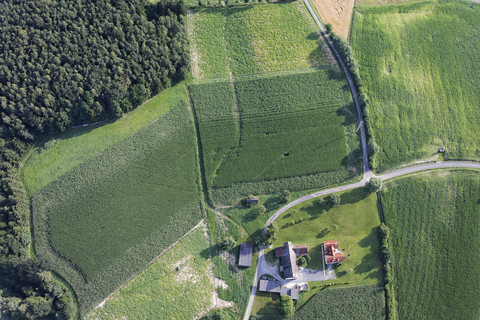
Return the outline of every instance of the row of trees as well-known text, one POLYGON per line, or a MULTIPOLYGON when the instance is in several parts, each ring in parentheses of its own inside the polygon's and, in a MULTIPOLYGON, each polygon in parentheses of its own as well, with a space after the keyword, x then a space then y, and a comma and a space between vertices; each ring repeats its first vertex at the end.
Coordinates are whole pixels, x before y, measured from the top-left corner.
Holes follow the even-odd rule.
POLYGON ((375 142, 374 137, 373 130, 369 122, 369 99, 362 87, 362 80, 359 71, 359 66, 354 57, 352 48, 348 42, 334 32, 331 24, 326 24, 325 28, 334 45, 345 63, 348 69, 358 93, 360 106, 361 106, 363 118, 366 124, 366 132, 368 143, 367 149, 368 149, 369 164, 371 168, 376 168, 378 160, 377 159, 380 148, 375 142))
POLYGON ((188 50, 185 23, 186 8, 182 0, 164 0, 154 4, 140 0, 114 0, 80 1, 62 0, 38 1, 7 0, 0 3, 0 33, 2 37, 0 44, 0 299, 0 319, 33 319, 44 318, 69 319, 77 317, 71 294, 51 273, 43 269, 37 258, 30 259, 30 205, 23 186, 18 176, 18 164, 24 152, 39 133, 55 130, 65 130, 75 124, 110 119, 118 117, 136 107, 151 96, 185 77, 189 69, 188 50))

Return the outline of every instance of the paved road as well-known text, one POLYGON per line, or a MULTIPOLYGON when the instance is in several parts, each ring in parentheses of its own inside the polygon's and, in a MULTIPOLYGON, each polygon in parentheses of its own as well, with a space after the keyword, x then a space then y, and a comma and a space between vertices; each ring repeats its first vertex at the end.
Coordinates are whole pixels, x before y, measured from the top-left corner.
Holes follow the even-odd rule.
MULTIPOLYGON (((278 218, 282 214, 289 209, 310 199, 334 193, 353 189, 365 186, 366 182, 370 180, 373 176, 379 178, 383 181, 401 176, 424 171, 437 169, 456 168, 467 168, 480 170, 480 162, 458 161, 448 161, 446 162, 438 162, 422 164, 404 168, 389 172, 382 175, 375 175, 370 171, 366 172, 363 176, 362 180, 356 183, 350 184, 316 192, 294 200, 278 210, 267 222, 264 227, 263 233, 265 233, 266 228, 278 218)), ((262 246, 259 252, 257 267, 250 297, 248 305, 245 313, 244 320, 248 320, 250 316, 252 306, 256 291, 259 278, 263 273, 259 274, 259 270, 265 271, 264 266, 265 261, 264 254, 264 247, 262 246)))
POLYGON ((304 0, 304 2, 311 14, 314 20, 322 32, 325 38, 331 49, 337 58, 346 76, 349 85, 351 90, 354 101, 356 107, 358 120, 360 124, 361 141, 363 156, 363 166, 364 172, 370 171, 368 162, 367 145, 366 134, 365 130, 363 117, 360 105, 359 103, 357 91, 353 82, 352 78, 346 65, 337 50, 334 46, 332 41, 328 35, 324 27, 313 9, 308 1, 309 0, 304 0))
MULTIPOLYGON (((278 218, 282 214, 289 209, 301 203, 310 199, 338 192, 362 187, 373 177, 378 177, 383 181, 397 177, 423 171, 435 169, 454 168, 468 168, 480 170, 480 162, 459 161, 437 162, 417 165, 400 169, 377 176, 370 171, 368 164, 368 158, 366 137, 362 114, 358 99, 358 95, 349 72, 346 66, 325 30, 312 7, 308 1, 304 0, 304 2, 311 14, 313 18, 323 33, 330 47, 336 56, 347 78, 357 110, 357 114, 360 124, 364 174, 362 180, 356 183, 337 187, 313 193, 300 198, 293 201, 278 210, 267 222, 262 232, 265 233, 266 228, 278 218)), ((258 271, 266 271, 264 252, 264 246, 261 246, 259 253, 257 267, 250 297, 243 320, 248 320, 250 316, 259 278, 263 273, 258 271)), ((480 0, 474 0, 472 1, 480 2, 480 0)))

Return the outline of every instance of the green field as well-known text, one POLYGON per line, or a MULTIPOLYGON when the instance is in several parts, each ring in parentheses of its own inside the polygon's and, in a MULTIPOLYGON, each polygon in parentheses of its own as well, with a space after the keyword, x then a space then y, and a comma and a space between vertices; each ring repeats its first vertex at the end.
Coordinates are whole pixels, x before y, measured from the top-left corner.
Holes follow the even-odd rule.
POLYGON ((78 296, 82 313, 102 299, 161 252, 201 220, 198 180, 199 179, 193 118, 186 101, 181 101, 171 111, 138 132, 78 166, 44 188, 33 197, 33 212, 36 250, 49 266, 71 282, 78 296))
POLYGON ((341 193, 341 205, 331 208, 329 204, 317 205, 318 198, 310 200, 290 209, 279 217, 276 221, 279 228, 277 239, 271 250, 266 250, 266 255, 273 254, 273 248, 281 246, 285 241, 291 241, 295 244, 307 243, 309 251, 312 260, 307 267, 314 269, 323 269, 320 244, 328 240, 338 240, 340 248, 345 254, 344 264, 335 268, 337 279, 332 282, 355 284, 379 283, 381 278, 381 261, 378 253, 379 247, 379 241, 377 228, 380 223, 379 215, 377 209, 377 196, 363 188, 341 193))
POLYGON ((211 298, 214 288, 213 282, 210 278, 211 272, 211 262, 209 258, 209 243, 205 236, 205 229, 199 228, 182 240, 155 262, 133 279, 127 282, 124 287, 110 297, 106 302, 104 307, 98 308, 87 318, 92 320, 135 319, 192 319, 199 314, 208 310, 212 303, 211 298))
POLYGON ((355 15, 351 39, 355 56, 360 66, 360 72, 364 85, 364 90, 370 98, 369 121, 373 130, 374 138, 381 149, 378 159, 380 171, 413 161, 434 158, 439 147, 446 147, 449 159, 480 159, 480 119, 477 115, 480 102, 480 6, 472 3, 421 2, 409 5, 374 7, 357 7, 355 15))
POLYGON ((374 284, 367 285, 333 288, 329 288, 322 290, 314 296, 299 310, 295 313, 294 320, 315 320, 340 319, 344 320, 363 319, 374 319, 376 320, 385 319, 385 300, 383 287, 374 284))
POLYGON ((144 127, 167 112, 170 108, 187 99, 187 93, 184 84, 179 84, 154 97, 142 106, 115 121, 96 128, 80 128, 71 130, 65 133, 57 134, 39 147, 32 150, 21 169, 22 179, 29 195, 32 195, 70 170, 144 127))
POLYGON ((237 223, 230 219, 211 212, 210 212, 207 219, 211 238, 211 246, 212 260, 214 264, 214 273, 217 278, 224 281, 226 287, 218 286, 217 291, 219 298, 232 303, 231 312, 239 319, 243 317, 245 309, 248 303, 252 282, 256 268, 256 255, 254 254, 252 260, 252 265, 248 268, 238 267, 239 244, 242 242, 251 241, 248 234, 246 233, 241 224, 237 223), (233 237, 238 244, 230 253, 220 249, 219 245, 223 239, 228 236, 233 237))
POLYGON ((236 83, 236 91, 229 83, 217 83, 194 85, 190 88, 192 98, 199 127, 207 185, 215 201, 222 203, 235 201, 237 197, 251 193, 265 194, 278 192, 282 189, 298 190, 309 189, 339 183, 352 178, 358 173, 358 144, 354 130, 355 117, 350 94, 342 74, 331 68, 312 72, 240 78, 236 83), (235 103, 235 93, 238 100, 238 109, 235 103))
POLYGON ((393 252, 392 265, 395 293, 398 306, 398 319, 480 319, 480 270, 478 266, 480 262, 480 243, 478 229, 480 222, 480 175, 471 171, 457 171, 451 172, 442 171, 434 173, 414 176, 400 179, 387 183, 387 188, 382 191, 382 200, 386 224, 390 227, 390 242, 393 252))
POLYGON ((231 70, 235 75, 308 68, 313 66, 330 65, 333 61, 312 20, 302 2, 290 2, 279 4, 252 5, 238 7, 202 9, 189 15, 189 30, 191 45, 193 76, 198 79, 222 77, 228 77, 231 70))

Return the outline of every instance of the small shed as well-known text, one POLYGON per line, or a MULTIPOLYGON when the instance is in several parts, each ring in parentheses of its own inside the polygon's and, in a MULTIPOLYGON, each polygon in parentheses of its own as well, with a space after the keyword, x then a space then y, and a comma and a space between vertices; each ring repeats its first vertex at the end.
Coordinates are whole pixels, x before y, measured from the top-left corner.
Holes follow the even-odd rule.
POLYGON ((240 247, 239 260, 239 266, 246 267, 250 267, 252 262, 253 247, 253 243, 241 243, 240 247))
POLYGON ((251 198, 247 198, 246 200, 246 204, 258 204, 259 202, 259 201, 258 197, 255 197, 251 198))

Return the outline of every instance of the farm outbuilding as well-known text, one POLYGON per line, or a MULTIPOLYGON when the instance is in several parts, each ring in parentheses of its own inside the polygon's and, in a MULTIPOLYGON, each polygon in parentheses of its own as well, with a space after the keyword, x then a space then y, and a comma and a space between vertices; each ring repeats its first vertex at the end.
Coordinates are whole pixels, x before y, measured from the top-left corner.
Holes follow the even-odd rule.
POLYGON ((246 200, 246 204, 258 204, 259 202, 259 201, 258 197, 255 197, 251 198, 247 198, 246 200))
POLYGON ((289 295, 293 299, 298 301, 298 296, 300 291, 304 291, 308 290, 308 283, 298 283, 293 285, 293 287, 282 287, 281 282, 275 279, 261 279, 259 285, 259 291, 264 292, 280 293, 280 295, 289 295))
POLYGON ((253 243, 241 243, 240 247, 239 260, 239 266, 246 267, 250 267, 252 262, 253 247, 253 243))
POLYGON ((299 277, 299 267, 297 266, 296 259, 296 255, 293 249, 293 246, 291 242, 285 242, 283 247, 282 248, 282 253, 281 257, 284 276, 287 280, 291 279, 295 279, 299 277))
MULTIPOLYGON (((293 250, 295 253, 297 257, 307 255, 308 253, 308 249, 307 244, 298 244, 300 245, 295 245, 293 246, 293 250)), ((275 257, 277 258, 281 258, 283 254, 283 247, 284 246, 275 248, 275 257)))

